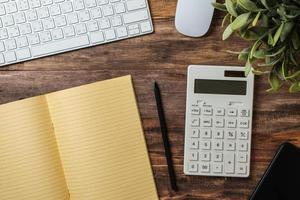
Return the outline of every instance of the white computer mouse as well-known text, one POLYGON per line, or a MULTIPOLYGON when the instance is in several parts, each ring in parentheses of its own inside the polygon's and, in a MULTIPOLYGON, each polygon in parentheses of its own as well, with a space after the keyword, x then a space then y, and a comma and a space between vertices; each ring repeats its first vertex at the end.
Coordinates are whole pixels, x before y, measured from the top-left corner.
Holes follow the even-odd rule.
POLYGON ((212 20, 214 9, 212 5, 212 3, 216 1, 214 0, 178 0, 175 19, 175 25, 177 30, 181 33, 187 36, 194 37, 200 37, 204 35, 208 32, 212 20))

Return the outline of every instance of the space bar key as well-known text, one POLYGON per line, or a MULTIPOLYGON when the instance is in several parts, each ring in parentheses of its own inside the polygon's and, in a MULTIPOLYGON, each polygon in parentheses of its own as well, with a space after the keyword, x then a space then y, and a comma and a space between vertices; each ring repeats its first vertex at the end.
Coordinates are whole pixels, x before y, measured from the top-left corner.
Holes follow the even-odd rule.
POLYGON ((44 55, 58 53, 69 50, 74 49, 85 46, 90 44, 89 40, 87 35, 83 35, 83 36, 65 39, 63 40, 55 41, 38 46, 32 46, 31 48, 31 52, 34 57, 36 57, 44 55))

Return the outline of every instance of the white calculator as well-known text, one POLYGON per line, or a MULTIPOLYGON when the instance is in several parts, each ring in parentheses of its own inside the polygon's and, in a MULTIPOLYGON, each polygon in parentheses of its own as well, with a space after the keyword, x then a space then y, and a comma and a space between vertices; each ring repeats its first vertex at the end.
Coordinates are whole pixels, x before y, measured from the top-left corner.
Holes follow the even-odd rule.
POLYGON ((186 111, 185 136, 184 159, 184 174, 189 175, 220 176, 229 177, 248 177, 250 170, 251 137, 252 115, 253 100, 254 80, 254 76, 251 72, 246 78, 244 75, 244 67, 214 66, 201 66, 193 65, 188 67, 186 111))

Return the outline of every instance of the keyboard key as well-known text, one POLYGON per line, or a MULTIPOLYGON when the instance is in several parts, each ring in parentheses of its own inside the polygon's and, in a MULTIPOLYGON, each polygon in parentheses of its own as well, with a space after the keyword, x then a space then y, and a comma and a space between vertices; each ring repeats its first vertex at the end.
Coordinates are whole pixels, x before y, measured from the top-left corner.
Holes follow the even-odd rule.
POLYGON ((44 43, 47 42, 51 41, 52 39, 50 31, 44 31, 46 32, 42 32, 38 35, 40 36, 40 41, 44 43))
POLYGON ((125 6, 124 3, 118 3, 116 4, 115 5, 115 10, 117 14, 123 13, 127 10, 125 10, 125 6))
POLYGON ((34 32, 38 32, 43 31, 43 25, 41 21, 35 21, 31 23, 31 27, 34 32))
POLYGON ((198 129, 192 129, 191 132, 191 137, 194 138, 199 138, 200 134, 200 130, 198 129))
POLYGON ((37 14, 40 19, 46 18, 50 16, 49 11, 47 7, 43 7, 37 10, 37 14))
POLYGON ((31 8, 36 8, 41 6, 41 4, 39 0, 29 0, 29 4, 31 8))
POLYGON ((51 18, 46 18, 48 19, 44 19, 43 22, 42 20, 43 26, 46 30, 51 29, 55 27, 54 20, 51 18))
POLYGON ((5 29, 0 29, 0 40, 2 40, 8 38, 8 36, 7 29, 3 28, 5 29))
POLYGON ((5 41, 5 46, 7 50, 12 50, 17 48, 17 46, 15 40, 16 39, 10 39, 5 41))
POLYGON ((63 28, 64 35, 67 37, 71 37, 75 35, 75 31, 73 26, 67 26, 63 28))
POLYGON ((200 153, 201 161, 207 161, 207 162, 211 160, 211 156, 209 152, 202 152, 200 153))
POLYGON ((99 20, 99 25, 101 29, 105 29, 110 28, 110 23, 109 19, 105 18, 99 20))
POLYGON ((55 40, 61 39, 65 36, 63 36, 63 32, 62 29, 58 28, 60 29, 56 29, 52 30, 51 34, 52 32, 52 38, 55 40))
POLYGON ((8 62, 12 62, 17 60, 15 53, 16 52, 10 51, 12 52, 6 52, 4 53, 5 61, 8 62))
POLYGON ((246 164, 242 164, 240 163, 238 164, 237 165, 237 173, 240 174, 246 174, 247 172, 247 168, 246 164))
POLYGON ((223 128, 224 126, 224 119, 222 118, 216 118, 215 121, 215 127, 219 128, 223 128))
POLYGON ((101 11, 100 7, 92 9, 91 8, 90 14, 92 19, 97 19, 102 17, 101 11))
POLYGON ((223 139, 224 137, 224 130, 222 129, 216 129, 214 132, 214 138, 219 139, 223 139))
POLYGON ((0 62, 1 64, 5 63, 4 57, 2 53, 0 53, 0 62))
POLYGON ((37 33, 35 34, 29 35, 27 36, 29 44, 34 45, 41 43, 40 42, 40 40, 38 34, 37 33))
POLYGON ((12 15, 6 15, 2 17, 2 22, 5 27, 14 25, 14 23, 15 25, 14 20, 12 15))
POLYGON ((146 7, 146 3, 145 0, 131 0, 126 2, 127 6, 127 8, 129 11, 141 9, 146 7))
POLYGON ((203 115, 208 115, 209 116, 213 114, 213 112, 212 108, 208 107, 203 107, 203 115))
POLYGON ((32 49, 32 55, 34 56, 38 56, 45 55, 58 52, 64 50, 77 48, 88 45, 89 44, 89 40, 87 36, 86 35, 82 35, 82 36, 70 38, 62 40, 59 40, 54 43, 47 43, 43 45, 37 46, 33 46, 32 49))
POLYGON ((248 149, 248 143, 243 141, 240 141, 238 144, 237 150, 238 149, 240 151, 247 151, 248 149))
POLYGON ((23 24, 19 25, 19 30, 22 35, 29 34, 32 32, 31 25, 28 23, 23 24))
POLYGON ((73 11, 73 7, 71 2, 67 2, 60 4, 60 7, 63 14, 69 13, 73 11))
POLYGON ((198 107, 193 107, 191 110, 191 114, 194 115, 200 115, 200 108, 198 107))
POLYGON ((77 11, 81 10, 85 8, 84 3, 84 1, 82 0, 74 0, 73 2, 74 10, 77 11))
POLYGON ((78 17, 81 22, 84 22, 90 20, 90 15, 88 10, 86 10, 78 12, 78 17))
POLYGON ((14 14, 14 19, 16 24, 18 24, 26 22, 25 14, 23 12, 19 12, 19 13, 14 14))
POLYGON ((250 110, 246 109, 239 109, 239 116, 242 117, 249 117, 250 115, 250 110))
POLYGON ((30 50, 27 48, 23 49, 21 49, 16 51, 17 58, 20 60, 29 59, 31 56, 30 50))
POLYGON ((18 26, 14 26, 10 27, 7 29, 9 37, 11 38, 19 36, 20 34, 18 26))
POLYGON ((191 122, 191 126, 194 127, 199 127, 200 125, 200 118, 192 118, 191 122))
POLYGON ((238 153, 237 156, 237 162, 244 163, 248 162, 247 161, 247 154, 245 153, 238 153))
POLYGON ((88 23, 87 21, 86 27, 87 25, 87 29, 89 32, 98 31, 99 29, 98 23, 95 21, 89 21, 88 23))
POLYGON ((116 38, 116 35, 114 30, 112 29, 110 30, 106 30, 105 32, 105 36, 107 40, 112 40, 116 38))
POLYGON ((108 6, 103 6, 102 9, 103 15, 106 16, 110 16, 114 14, 113 6, 111 5, 106 5, 108 6))
POLYGON ((216 116, 224 116, 225 114, 225 109, 223 108, 216 108, 215 113, 216 116))
POLYGON ((202 150, 210 150, 211 148, 211 142, 209 141, 200 141, 200 145, 202 150))
POLYGON ((236 125, 236 119, 227 119, 226 122, 226 126, 229 128, 236 128, 237 123, 236 125))
POLYGON ((66 26, 67 24, 66 17, 63 15, 61 15, 56 17, 55 16, 54 21, 55 25, 58 27, 66 26))
POLYGON ((227 115, 230 116, 235 116, 233 117, 237 116, 237 109, 231 108, 230 107, 227 111, 227 115))
POLYGON ((196 163, 189 163, 189 169, 188 167, 189 172, 198 172, 198 164, 196 163))
POLYGON ((85 4, 87 8, 90 8, 98 6, 97 5, 96 0, 85 0, 85 4))
POLYGON ((129 35, 128 34, 126 27, 120 27, 116 29, 117 35, 119 38, 125 37, 129 35))
POLYGON ((247 140, 248 139, 249 131, 245 130, 242 130, 238 131, 238 139, 245 140, 247 140))
POLYGON ((238 119, 238 127, 241 128, 249 128, 249 120, 240 119, 239 121, 238 119))
POLYGON ((0 41, 0 52, 1 52, 5 51, 5 47, 3 41, 0 41))
POLYGON ((138 10, 140 11, 136 11, 129 13, 123 15, 123 19, 125 24, 128 24, 141 21, 149 19, 148 11, 146 10, 138 10))
POLYGON ((222 173, 223 171, 223 164, 219 163, 213 163, 213 173, 222 173))
POLYGON ((220 152, 215 152, 214 151, 212 160, 215 162, 222 162, 223 160, 223 154, 220 152))
POLYGON ((233 141, 225 141, 225 150, 230 151, 235 151, 235 142, 233 141))
POLYGON ((202 118, 202 122, 201 122, 203 127, 212 127, 212 119, 210 118, 202 118))
POLYGON ((208 163, 201 163, 199 164, 200 170, 201 172, 208 173, 210 172, 210 164, 208 163))
MULTIPOLYGON (((20 11, 28 10, 29 9, 29 5, 27 0, 18 0, 17 2, 17 6, 20 11)), ((1 13, 1 8, 0 10, 0 15, 1 13)))
POLYGON ((93 32, 90 34, 91 42, 94 43, 100 43, 104 41, 104 37, 102 32, 100 31, 96 31, 98 32, 93 32))
POLYGON ((6 10, 8 14, 12 13, 17 12, 17 4, 13 1, 6 4, 6 10))
POLYGON ((206 139, 210 139, 212 135, 212 130, 210 129, 203 129, 201 132, 201 137, 206 139))
POLYGON ((144 22, 140 24, 141 30, 143 33, 152 31, 152 27, 150 23, 151 22, 146 21, 148 22, 144 22))
POLYGON ((213 141, 213 149, 216 150, 223 150, 223 142, 221 141, 213 141))
POLYGON ((194 151, 190 151, 192 152, 189 152, 189 160, 192 161, 198 161, 199 160, 199 156, 198 152, 194 151))
POLYGON ((226 153, 224 156, 224 161, 225 167, 224 165, 225 171, 225 173, 229 174, 233 174, 235 171, 235 157, 234 153, 226 153))
POLYGON ((50 15, 53 16, 60 15, 61 13, 60 7, 59 4, 55 4, 51 6, 50 7, 50 15))
POLYGON ((76 32, 78 35, 83 34, 85 34, 87 32, 86 25, 82 23, 78 24, 76 24, 75 27, 76 32))
POLYGON ((199 141, 197 140, 192 140, 191 143, 190 148, 193 149, 199 149, 199 141))
POLYGON ((79 22, 78 18, 77 13, 71 13, 67 14, 67 20, 69 24, 74 24, 79 22))
POLYGON ((234 130, 226 130, 226 139, 236 139, 236 131, 234 130))

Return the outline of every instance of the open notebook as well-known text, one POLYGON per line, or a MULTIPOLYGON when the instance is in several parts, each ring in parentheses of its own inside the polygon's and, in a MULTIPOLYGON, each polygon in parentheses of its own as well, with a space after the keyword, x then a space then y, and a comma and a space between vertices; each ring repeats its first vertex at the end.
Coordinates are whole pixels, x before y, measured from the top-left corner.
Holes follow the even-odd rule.
POLYGON ((104 81, 65 90, 6 104, 0 106, 0 200, 6 200, 145 200, 158 200, 157 195, 137 106, 130 75, 118 78, 104 81))

